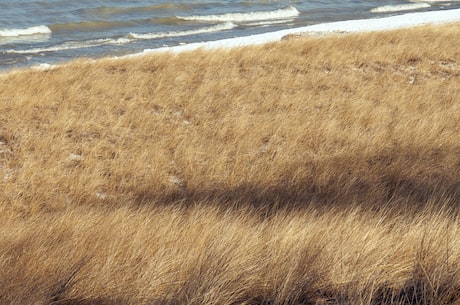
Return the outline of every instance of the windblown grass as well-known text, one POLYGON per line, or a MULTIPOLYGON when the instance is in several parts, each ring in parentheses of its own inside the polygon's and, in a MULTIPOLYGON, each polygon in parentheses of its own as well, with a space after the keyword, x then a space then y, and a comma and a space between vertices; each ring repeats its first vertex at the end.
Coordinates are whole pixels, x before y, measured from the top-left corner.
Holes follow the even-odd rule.
POLYGON ((73 62, 48 71, 18 71, 0 76, 0 303, 9 304, 460 304, 460 33, 459 24, 380 33, 294 39, 258 47, 178 54, 160 54, 134 59, 73 62))

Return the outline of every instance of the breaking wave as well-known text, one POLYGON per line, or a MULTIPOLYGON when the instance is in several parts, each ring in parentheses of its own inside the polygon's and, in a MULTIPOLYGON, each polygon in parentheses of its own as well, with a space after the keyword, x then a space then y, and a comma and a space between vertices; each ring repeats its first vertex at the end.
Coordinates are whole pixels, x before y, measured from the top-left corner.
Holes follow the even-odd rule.
POLYGON ((150 33, 144 34, 130 33, 128 38, 143 39, 152 39, 170 37, 177 37, 184 36, 201 34, 210 33, 228 30, 232 29, 236 27, 236 25, 230 22, 225 22, 227 23, 219 24, 214 26, 192 30, 181 31, 165 32, 150 33))
POLYGON ((295 21, 294 20, 293 18, 286 19, 281 20, 277 20, 259 21, 248 23, 246 23, 245 26, 268 26, 278 24, 283 24, 291 22, 295 21))
POLYGON ((284 8, 272 11, 266 11, 243 13, 231 13, 219 15, 185 16, 175 16, 178 18, 183 20, 192 21, 199 21, 222 22, 241 22, 254 21, 276 19, 280 19, 297 17, 300 13, 295 7, 289 6, 284 8))
POLYGON ((416 3, 401 4, 395 5, 387 5, 374 8, 370 10, 373 13, 398 12, 401 11, 415 10, 418 9, 427 8, 431 7, 431 5, 425 2, 418 2, 416 3))
POLYGON ((39 25, 41 26, 37 26, 20 29, 0 29, 0 37, 13 37, 26 36, 35 35, 46 34, 50 34, 52 33, 51 29, 44 25, 39 25))
POLYGON ((48 47, 35 48, 23 50, 15 50, 13 49, 5 51, 5 53, 12 54, 36 54, 50 52, 55 52, 59 51, 79 49, 97 47, 105 45, 118 45, 128 43, 131 41, 127 38, 113 39, 108 38, 106 39, 97 39, 85 41, 76 41, 64 42, 64 43, 48 47))

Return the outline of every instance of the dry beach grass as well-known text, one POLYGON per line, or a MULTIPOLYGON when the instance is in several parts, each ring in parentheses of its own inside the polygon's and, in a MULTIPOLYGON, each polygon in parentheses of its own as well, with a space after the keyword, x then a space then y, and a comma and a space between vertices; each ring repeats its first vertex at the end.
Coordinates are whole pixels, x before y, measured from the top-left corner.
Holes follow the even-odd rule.
POLYGON ((273 44, 236 49, 175 54, 158 54, 140 58, 73 62, 47 71, 17 71, 0 76, 0 304, 460 304, 460 33, 459 24, 387 32, 292 39, 273 44))

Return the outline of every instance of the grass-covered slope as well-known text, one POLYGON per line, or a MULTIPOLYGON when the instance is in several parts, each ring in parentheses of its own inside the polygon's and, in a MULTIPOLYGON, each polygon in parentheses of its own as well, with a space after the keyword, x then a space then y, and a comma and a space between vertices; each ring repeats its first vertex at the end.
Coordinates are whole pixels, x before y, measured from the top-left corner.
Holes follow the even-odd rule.
POLYGON ((265 46, 91 62, 79 61, 45 71, 18 71, 0 76, 0 303, 7 304, 460 304, 460 32, 458 24, 389 32, 287 40, 265 46))

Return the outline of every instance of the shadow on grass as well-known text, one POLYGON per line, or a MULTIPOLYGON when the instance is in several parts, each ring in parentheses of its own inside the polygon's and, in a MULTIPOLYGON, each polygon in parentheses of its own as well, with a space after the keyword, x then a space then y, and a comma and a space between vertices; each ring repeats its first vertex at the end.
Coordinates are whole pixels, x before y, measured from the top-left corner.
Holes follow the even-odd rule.
MULTIPOLYGON (((460 287, 456 287, 447 282, 434 286, 426 279, 421 278, 415 279, 409 280, 402 288, 396 289, 388 287, 379 287, 372 289, 361 291, 352 288, 341 291, 331 291, 327 292, 315 291, 308 287, 296 292, 292 299, 274 300, 248 295, 247 299, 241 299, 232 304, 272 305, 277 304, 308 305, 316 304, 333 305, 349 305, 358 304, 381 305, 430 305, 441 304, 445 305, 456 304, 460 299, 460 287)), ((129 298, 129 296, 125 299, 107 297, 82 299, 70 299, 48 303, 55 305, 104 305, 127 304, 136 304, 175 305, 189 304, 194 305, 205 304, 199 297, 183 295, 178 295, 172 299, 148 299, 142 300, 129 298), (195 297, 195 301, 189 301, 195 297)))
POLYGON ((229 189, 225 188, 195 189, 186 188, 172 192, 159 194, 154 190, 139 190, 135 191, 135 205, 146 206, 153 204, 158 205, 182 204, 187 205, 206 202, 218 203, 224 207, 232 208, 237 207, 250 207, 262 212, 269 213, 278 210, 296 210, 314 206, 327 208, 336 207, 344 208, 357 206, 378 211, 382 209, 389 210, 394 207, 401 213, 401 207, 415 211, 430 205, 440 205, 453 211, 460 210, 460 182, 449 175, 444 176, 438 175, 429 180, 424 177, 414 177, 408 178, 392 174, 394 175, 383 176, 378 182, 368 182, 358 177, 349 177, 348 181, 344 178, 333 179, 323 186, 307 182, 301 185, 282 184, 263 188, 248 184, 229 189))

